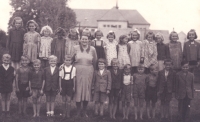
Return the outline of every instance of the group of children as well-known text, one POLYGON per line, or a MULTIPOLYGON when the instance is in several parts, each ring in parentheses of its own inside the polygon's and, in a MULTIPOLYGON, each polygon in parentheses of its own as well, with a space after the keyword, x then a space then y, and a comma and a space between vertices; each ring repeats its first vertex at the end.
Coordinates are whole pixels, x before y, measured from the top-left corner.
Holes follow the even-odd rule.
MULTIPOLYGON (((98 58, 98 62, 95 69, 97 69, 94 73, 91 92, 95 103, 95 114, 103 116, 104 112, 104 103, 109 96, 109 108, 110 118, 115 119, 115 115, 117 110, 118 102, 121 99, 123 108, 123 119, 128 119, 131 99, 134 98, 134 107, 135 119, 138 120, 138 108, 140 112, 140 119, 143 119, 143 104, 146 100, 147 114, 148 118, 151 118, 150 113, 150 106, 152 106, 152 118, 155 118, 155 108, 158 97, 161 99, 161 118, 168 118, 169 114, 170 102, 174 93, 179 102, 178 108, 181 117, 184 118, 189 110, 190 105, 190 101, 193 97, 193 88, 194 76, 188 70, 192 72, 194 67, 197 65, 200 58, 200 44, 194 40, 198 37, 194 30, 190 30, 187 35, 189 41, 184 44, 183 52, 181 42, 178 42, 178 35, 175 31, 171 32, 169 37, 170 41, 169 44, 163 44, 164 39, 161 33, 155 34, 151 31, 147 33, 144 40, 140 42, 140 33, 137 29, 132 31, 127 35, 121 35, 117 42, 115 33, 111 30, 107 35, 107 40, 102 39, 103 34, 99 29, 95 33, 95 39, 90 41, 89 45, 94 46, 98 58)), ((71 29, 67 37, 64 29, 59 27, 55 32, 56 38, 51 37, 53 32, 50 26, 44 26, 41 30, 41 35, 37 32, 39 28, 36 22, 33 20, 28 21, 26 26, 28 33, 23 28, 23 20, 19 17, 15 17, 13 21, 13 28, 9 30, 9 37, 7 47, 9 50, 9 54, 4 54, 2 58, 3 63, 0 69, 1 74, 0 79, 0 83, 2 99, 2 116, 6 115, 10 116, 9 112, 10 108, 10 94, 12 91, 12 85, 14 78, 16 81, 16 94, 19 100, 19 113, 26 115, 26 110, 27 98, 32 96, 33 103, 34 117, 39 116, 40 110, 40 103, 41 97, 45 92, 47 104, 47 116, 54 116, 54 103, 56 95, 60 92, 62 96, 63 106, 63 116, 70 117, 70 107, 72 96, 75 91, 76 81, 76 69, 73 65, 74 50, 74 46, 79 44, 79 34, 75 29, 71 29)), ((86 33, 90 36, 90 32, 82 31, 86 33)))

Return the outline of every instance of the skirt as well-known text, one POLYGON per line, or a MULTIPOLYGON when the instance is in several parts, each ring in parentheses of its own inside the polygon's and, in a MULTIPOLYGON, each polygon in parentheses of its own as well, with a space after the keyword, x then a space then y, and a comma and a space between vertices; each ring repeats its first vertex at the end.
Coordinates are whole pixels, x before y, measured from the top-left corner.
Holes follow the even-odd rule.
POLYGON ((10 46, 9 52, 11 56, 11 60, 15 62, 19 62, 23 53, 23 45, 20 43, 11 43, 10 46))

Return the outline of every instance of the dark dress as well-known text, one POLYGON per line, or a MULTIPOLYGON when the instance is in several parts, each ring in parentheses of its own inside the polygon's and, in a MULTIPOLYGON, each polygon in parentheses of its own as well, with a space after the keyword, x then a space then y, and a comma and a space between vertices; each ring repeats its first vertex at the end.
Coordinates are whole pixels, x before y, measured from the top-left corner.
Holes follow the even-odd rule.
POLYGON ((103 41, 101 39, 101 46, 97 46, 96 43, 96 41, 94 41, 94 46, 96 50, 98 60, 100 58, 106 59, 105 58, 105 53, 103 45, 103 41))
POLYGON ((9 66, 9 67, 6 71, 2 65, 0 67, 0 93, 11 93, 13 91, 13 87, 14 73, 14 68, 11 66, 9 66))
POLYGON ((63 38, 63 39, 54 38, 52 43, 51 46, 51 53, 56 56, 57 56, 57 63, 60 63, 58 64, 63 63, 65 55, 65 47, 66 39, 63 38))
POLYGON ((11 56, 11 60, 17 62, 19 62, 21 57, 23 53, 23 48, 24 38, 25 30, 23 28, 15 29, 17 28, 13 28, 9 30, 8 42, 7 47, 9 50, 9 52, 11 56))

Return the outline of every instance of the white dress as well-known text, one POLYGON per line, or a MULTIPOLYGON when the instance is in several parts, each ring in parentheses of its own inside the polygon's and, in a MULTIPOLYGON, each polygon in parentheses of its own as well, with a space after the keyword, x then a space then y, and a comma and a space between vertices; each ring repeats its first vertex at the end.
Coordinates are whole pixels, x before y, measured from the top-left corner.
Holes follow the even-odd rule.
POLYGON ((108 39, 106 42, 105 40, 106 48, 106 52, 107 66, 111 66, 111 62, 113 58, 117 58, 117 49, 116 49, 118 42, 114 40, 112 41, 114 42, 110 42, 108 39))
POLYGON ((51 54, 51 44, 53 39, 50 37, 43 37, 45 36, 41 37, 41 42, 39 56, 41 58, 48 58, 51 54))

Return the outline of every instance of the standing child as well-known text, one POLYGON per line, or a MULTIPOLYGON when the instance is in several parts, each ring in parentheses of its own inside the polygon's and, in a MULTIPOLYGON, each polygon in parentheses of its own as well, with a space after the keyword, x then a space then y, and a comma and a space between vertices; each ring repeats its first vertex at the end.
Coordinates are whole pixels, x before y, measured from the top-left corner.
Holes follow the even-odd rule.
POLYGON ((123 119, 127 119, 128 121, 129 112, 130 108, 130 104, 132 95, 132 89, 133 81, 133 77, 131 75, 131 66, 130 64, 126 64, 124 67, 123 83, 122 88, 122 96, 121 100, 122 98, 123 113, 123 119))
POLYGON ((181 42, 177 41, 179 38, 177 32, 173 31, 170 33, 170 35, 169 40, 170 38, 170 43, 168 45, 170 53, 170 57, 173 63, 173 69, 177 71, 180 71, 181 67, 182 57, 183 59, 182 55, 183 57, 181 42))
POLYGON ((32 64, 34 60, 37 59, 37 58, 39 51, 40 43, 41 37, 40 39, 40 34, 35 31, 39 29, 39 28, 37 23, 33 20, 29 20, 26 25, 28 31, 24 36, 23 54, 23 55, 27 55, 30 59, 30 60, 32 64))
POLYGON ((46 103, 47 112, 47 116, 54 116, 54 105, 55 99, 59 89, 59 69, 56 65, 57 63, 57 57, 53 55, 51 55, 51 57, 50 55, 48 59, 49 61, 49 65, 51 66, 46 67, 44 70, 44 78, 45 82, 44 91, 46 95, 46 99, 47 105, 46 103))
POLYGON ((12 65, 15 69, 19 68, 19 65, 20 59, 23 53, 23 45, 24 41, 23 37, 24 39, 25 30, 23 28, 23 21, 21 17, 15 17, 13 20, 12 25, 13 27, 9 30, 9 34, 7 43, 7 47, 9 50, 10 56, 11 54, 12 65))
POLYGON ((119 99, 122 87, 123 74, 123 70, 119 69, 119 60, 117 58, 113 58, 111 62, 112 68, 110 71, 111 75, 112 82, 111 89, 109 96, 109 104, 110 118, 116 119, 115 116, 117 110, 118 102, 119 104, 119 99))
POLYGON ((51 52, 53 56, 54 54, 57 58, 57 65, 59 66, 63 63, 65 56, 65 49, 66 39, 64 37, 66 33, 64 29, 60 27, 55 31, 55 35, 58 36, 54 38, 52 43, 51 46, 51 52))
POLYGON ((158 61, 157 63, 157 54, 158 56, 156 42, 153 40, 155 40, 155 36, 153 32, 149 31, 146 35, 146 40, 144 40, 144 59, 145 73, 149 73, 150 72, 149 70, 149 66, 152 64, 157 65, 158 61))
POLYGON ((119 44, 117 46, 117 53, 119 61, 119 68, 122 69, 124 68, 124 65, 129 64, 130 64, 130 59, 129 55, 130 51, 130 45, 126 44, 128 43, 128 37, 125 35, 121 35, 123 36, 120 36, 119 40, 119 44))
POLYGON ((50 26, 45 26, 43 27, 42 28, 40 34, 44 35, 41 37, 41 40, 40 49, 39 56, 40 58, 42 63, 42 67, 44 68, 48 66, 48 58, 51 54, 51 44, 53 40, 50 36, 52 36, 50 35, 54 33, 53 32, 50 26))
POLYGON ((10 117, 10 100, 11 92, 13 91, 13 87, 14 73, 14 69, 11 65, 10 67, 11 60, 11 56, 9 54, 5 54, 2 57, 2 61, 3 63, 0 67, 0 91, 2 99, 1 100, 2 113, 1 117, 8 116, 6 117, 10 117))
POLYGON ((137 68, 138 72, 138 73, 133 74, 133 92, 134 104, 135 120, 137 120, 138 116, 137 111, 138 113, 138 105, 139 103, 140 118, 142 121, 143 117, 143 105, 145 98, 146 83, 147 79, 147 75, 144 73, 145 69, 144 65, 140 64, 140 66, 139 64, 137 68))
POLYGON ((41 96, 43 95, 44 85, 45 84, 44 77, 44 72, 41 68, 41 61, 38 59, 37 59, 33 61, 33 69, 29 75, 30 75, 29 78, 30 76, 29 84, 30 94, 32 94, 33 107, 33 111, 34 113, 33 117, 39 117, 40 115, 40 110, 41 96))
POLYGON ((26 116, 27 100, 28 97, 30 97, 29 91, 30 93, 29 86, 29 76, 31 69, 28 65, 30 63, 30 59, 26 56, 22 55, 24 56, 21 56, 21 67, 17 69, 16 74, 16 93, 18 100, 19 110, 19 114, 24 114, 22 115, 26 116))
POLYGON ((111 61, 113 58, 117 58, 117 49, 116 51, 117 41, 115 40, 115 36, 116 37, 114 32, 113 31, 109 31, 108 35, 107 33, 107 39, 109 39, 105 41, 106 47, 105 46, 106 53, 107 65, 108 69, 111 69, 111 61))
POLYGON ((194 97, 194 75, 192 73, 188 72, 189 68, 189 62, 186 61, 181 63, 182 67, 182 71, 178 72, 176 75, 176 85, 175 90, 176 90, 175 94, 177 99, 178 99, 178 104, 179 108, 178 110, 180 119, 184 122, 188 117, 189 119, 190 113, 190 103, 191 101, 194 97))
POLYGON ((99 104, 100 102, 100 116, 103 116, 104 112, 104 104, 106 100, 107 96, 108 93, 109 95, 111 88, 111 75, 109 70, 106 70, 106 60, 101 58, 99 59, 98 60, 98 71, 97 69, 94 73, 92 87, 92 93, 94 94, 95 108, 95 115, 98 115, 99 114, 98 112, 99 108, 99 104))
POLYGON ((72 58, 74 58, 70 55, 66 55, 65 58, 64 63, 64 67, 63 65, 62 69, 59 74, 60 78, 59 77, 59 82, 60 94, 62 95, 63 109, 63 117, 67 116, 68 118, 70 117, 71 103, 72 96, 75 91, 75 87, 76 83, 75 85, 76 77, 76 69, 72 64, 72 58), (67 109, 67 113, 66 111, 67 109))
POLYGON ((152 117, 154 120, 155 116, 155 110, 157 99, 157 87, 158 81, 157 83, 158 78, 157 80, 158 77, 157 72, 157 66, 153 64, 149 66, 150 70, 150 74, 148 74, 147 81, 147 85, 145 98, 146 102, 147 111, 147 115, 149 119, 151 118, 150 113, 150 104, 151 102, 152 110, 152 117))
POLYGON ((143 43, 139 40, 140 38, 140 33, 137 29, 135 30, 130 32, 129 36, 130 36, 131 41, 129 41, 130 49, 130 54, 129 52, 132 69, 132 74, 136 73, 137 71, 137 67, 140 63, 144 63, 144 52, 143 43))
POLYGON ((105 44, 103 40, 102 41, 103 33, 99 30, 97 30, 94 35, 95 37, 96 38, 92 41, 91 45, 95 47, 97 53, 97 57, 98 59, 101 58, 105 59, 105 51, 104 47, 105 49, 105 44))
POLYGON ((168 119, 170 110, 170 102, 172 98, 172 93, 174 92, 175 80, 175 73, 172 68, 173 63, 172 62, 170 59, 166 59, 164 62, 165 68, 161 71, 159 71, 158 76, 158 97, 160 97, 161 103, 161 118, 164 119, 164 118, 168 119))
POLYGON ((157 50, 158 56, 157 54, 158 66, 158 70, 160 71, 164 69, 164 61, 165 59, 169 59, 170 58, 169 47, 167 45, 162 42, 164 42, 164 38, 162 34, 161 33, 157 33, 155 37, 155 39, 157 43, 157 50))
POLYGON ((197 35, 195 30, 191 29, 188 33, 187 35, 187 39, 189 39, 189 41, 185 42, 183 50, 183 59, 189 62, 190 70, 192 73, 193 71, 193 70, 198 63, 198 62, 200 59, 200 44, 196 41, 194 40, 197 39, 197 35))
POLYGON ((74 51, 74 47, 75 45, 79 45, 79 34, 76 29, 70 29, 70 31, 67 40, 66 38, 65 51, 65 55, 73 55, 74 51))

